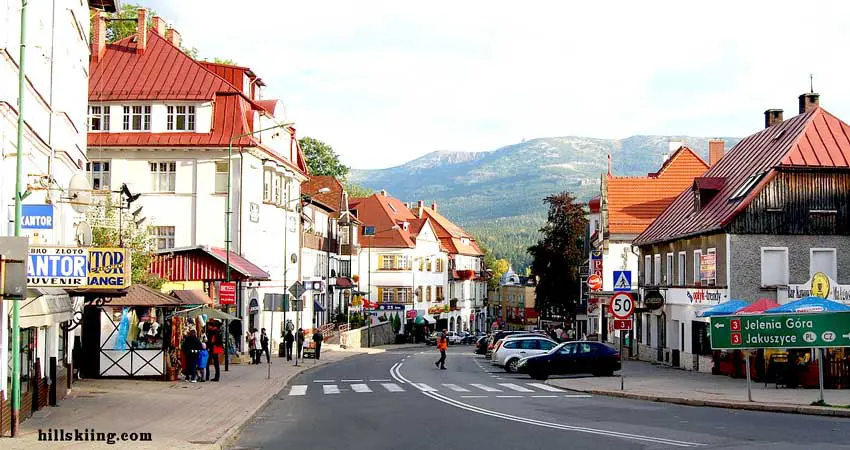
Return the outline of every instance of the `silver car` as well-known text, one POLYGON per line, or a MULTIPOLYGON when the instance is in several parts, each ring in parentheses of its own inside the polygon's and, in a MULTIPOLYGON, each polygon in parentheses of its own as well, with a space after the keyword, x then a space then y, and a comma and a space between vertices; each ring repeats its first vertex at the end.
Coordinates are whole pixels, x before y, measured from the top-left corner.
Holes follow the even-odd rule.
POLYGON ((547 353, 558 345, 556 342, 543 336, 521 336, 517 337, 508 337, 500 341, 494 350, 491 363, 503 368, 509 373, 517 371, 517 365, 522 358, 547 353))

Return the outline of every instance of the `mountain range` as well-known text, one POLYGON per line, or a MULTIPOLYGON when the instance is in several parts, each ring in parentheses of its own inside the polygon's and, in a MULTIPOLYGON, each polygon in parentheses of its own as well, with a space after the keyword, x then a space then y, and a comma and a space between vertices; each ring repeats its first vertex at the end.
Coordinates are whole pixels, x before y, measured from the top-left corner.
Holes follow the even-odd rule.
MULTIPOLYGON (((579 199, 585 201, 599 194, 600 175, 607 171, 610 154, 613 174, 635 176, 657 171, 665 159, 681 142, 708 160, 708 137, 638 135, 622 139, 605 139, 569 136, 532 139, 491 151, 473 152, 435 151, 396 167, 366 170, 352 169, 348 181, 376 190, 383 189, 400 200, 413 203, 422 200, 429 204, 436 201, 439 211, 471 233, 498 257, 509 259, 516 270, 529 266, 530 258, 524 250, 538 240, 538 229, 545 223, 546 209, 542 199, 549 195, 566 190, 571 192, 579 199)), ((730 148, 741 139, 725 137, 726 149, 730 148)))

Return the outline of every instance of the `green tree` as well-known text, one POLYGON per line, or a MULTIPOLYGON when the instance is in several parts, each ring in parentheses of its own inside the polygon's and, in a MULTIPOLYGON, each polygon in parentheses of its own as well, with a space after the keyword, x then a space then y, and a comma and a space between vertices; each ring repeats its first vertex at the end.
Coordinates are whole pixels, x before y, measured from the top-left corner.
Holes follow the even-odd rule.
POLYGON ((345 182, 344 185, 345 189, 349 196, 349 198, 360 198, 367 197, 373 194, 374 190, 357 184, 345 182))
POLYGON ((213 62, 217 64, 232 65, 236 65, 235 61, 229 58, 223 58, 213 57, 213 62))
POLYGON ((583 204, 567 191, 547 197, 543 200, 549 207, 546 224, 540 229, 542 236, 537 244, 527 249, 532 256, 531 275, 539 277, 535 290, 536 300, 536 308, 544 318, 567 319, 572 315, 580 294, 580 281, 579 268, 584 259, 583 244, 586 221, 583 204))
POLYGON ((482 244, 478 244, 484 252, 484 263, 485 267, 490 272, 491 277, 488 281, 488 289, 497 289, 502 276, 506 273, 510 267, 510 262, 506 259, 502 259, 496 258, 492 252, 482 244))
POLYGON ((310 174, 322 176, 332 176, 341 180, 345 180, 350 170, 348 167, 341 163, 338 156, 331 146, 317 139, 309 137, 304 137, 298 140, 307 163, 310 174))
POLYGON ((133 283, 143 284, 158 290, 166 280, 150 273, 149 269, 154 253, 154 244, 152 240, 150 227, 137 227, 133 221, 125 217, 123 221, 119 221, 119 207, 110 195, 102 200, 94 203, 87 214, 87 220, 92 226, 92 245, 96 247, 122 247, 127 248, 131 254, 131 279, 133 283))

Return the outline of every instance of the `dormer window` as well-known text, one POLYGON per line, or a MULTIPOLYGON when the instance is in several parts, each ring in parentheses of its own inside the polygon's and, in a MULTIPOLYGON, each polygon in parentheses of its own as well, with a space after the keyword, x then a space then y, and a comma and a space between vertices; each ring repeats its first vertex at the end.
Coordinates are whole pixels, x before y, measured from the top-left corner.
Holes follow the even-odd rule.
POLYGON ((469 238, 465 237, 462 237, 461 239, 461 243, 464 245, 469 245, 470 241, 469 238))
POLYGON ((693 188, 695 211, 699 212, 701 208, 709 204, 714 197, 718 194, 725 184, 725 179, 721 177, 699 177, 694 180, 693 188))
POLYGON ((190 106, 182 105, 180 106, 167 106, 167 130, 172 131, 195 131, 195 106, 190 106))
POLYGON ((150 131, 151 119, 151 105, 134 105, 132 106, 123 106, 123 130, 128 131, 150 131))
POLYGON ((110 106, 106 105, 89 105, 89 131, 109 131, 110 127, 110 106))

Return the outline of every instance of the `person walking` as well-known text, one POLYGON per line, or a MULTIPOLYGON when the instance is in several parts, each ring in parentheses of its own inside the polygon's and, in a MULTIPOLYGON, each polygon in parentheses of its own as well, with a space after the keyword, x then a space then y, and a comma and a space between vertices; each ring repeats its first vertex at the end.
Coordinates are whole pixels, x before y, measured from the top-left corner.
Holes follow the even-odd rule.
POLYGON ((198 378, 200 382, 204 382, 209 379, 209 354, 206 343, 201 342, 201 348, 198 355, 198 362, 197 366, 198 378))
POLYGON ((251 330, 247 330, 245 338, 249 349, 250 364, 254 364, 255 356, 255 351, 256 349, 254 345, 251 330))
POLYGON ((260 342, 260 338, 258 330, 254 328, 251 333, 251 337, 252 343, 254 349, 253 358, 252 364, 256 365, 260 363, 261 351, 260 342))
POLYGON ((296 350, 297 354, 296 358, 297 360, 302 359, 303 347, 305 339, 304 338, 304 331, 299 327, 296 334, 296 350))
POLYGON ((445 364, 446 358, 446 352, 448 344, 447 334, 444 328, 443 331, 438 335, 437 342, 436 346, 440 353, 440 358, 436 363, 435 361, 435 366, 441 370, 446 370, 445 364))
POLYGON ((295 338, 291 330, 287 330, 284 336, 285 350, 285 354, 287 361, 292 361, 292 355, 293 345, 295 338))
MULTIPOLYGON (((224 347, 222 341, 222 336, 221 323, 214 320, 212 320, 207 323, 206 330, 208 348, 211 348, 210 360, 214 369, 214 376, 212 379, 213 382, 218 382, 220 378, 220 364, 219 359, 224 353, 224 347)), ((208 367, 205 374, 205 378, 208 382, 210 379, 210 372, 208 367)))
POLYGON ((201 343, 197 336, 196 332, 193 328, 184 339, 181 348, 186 360, 186 381, 189 381, 193 383, 197 382, 197 368, 198 358, 201 348, 201 343))
POLYGON ((315 344, 315 360, 319 360, 320 358, 321 348, 323 340, 323 336, 321 332, 317 331, 313 333, 313 340, 315 344))
POLYGON ((261 351, 260 356, 258 356, 258 364, 263 353, 264 353, 266 357, 267 363, 270 363, 269 339, 265 328, 262 328, 260 337, 261 351))

